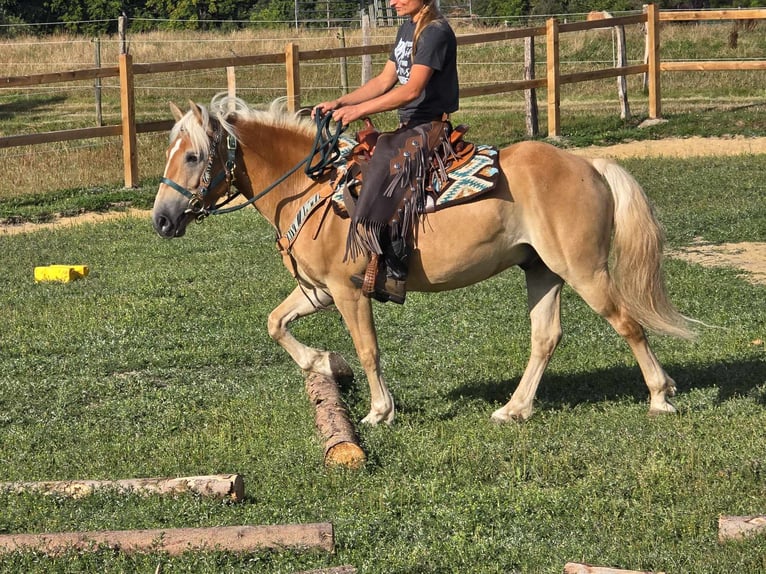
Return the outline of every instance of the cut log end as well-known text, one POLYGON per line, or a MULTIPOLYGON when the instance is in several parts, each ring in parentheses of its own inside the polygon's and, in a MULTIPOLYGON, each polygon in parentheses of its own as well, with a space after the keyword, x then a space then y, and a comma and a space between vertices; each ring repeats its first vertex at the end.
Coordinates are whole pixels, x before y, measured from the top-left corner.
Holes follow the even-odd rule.
POLYGON ((365 463, 366 457, 359 443, 355 428, 351 422, 347 408, 342 399, 337 380, 317 373, 309 373, 305 382, 308 397, 315 408, 315 421, 317 430, 325 441, 325 465, 330 466, 344 466, 351 469, 358 469, 365 463))
POLYGON ((341 442, 327 449, 325 456, 325 465, 329 467, 335 467, 339 466, 348 468, 354 470, 361 468, 366 462, 366 456, 360 445, 350 442, 341 442))
POLYGON ((731 540, 738 540, 758 534, 766 533, 766 515, 758 515, 754 516, 723 516, 719 517, 719 529, 718 536, 719 542, 723 542, 731 540))

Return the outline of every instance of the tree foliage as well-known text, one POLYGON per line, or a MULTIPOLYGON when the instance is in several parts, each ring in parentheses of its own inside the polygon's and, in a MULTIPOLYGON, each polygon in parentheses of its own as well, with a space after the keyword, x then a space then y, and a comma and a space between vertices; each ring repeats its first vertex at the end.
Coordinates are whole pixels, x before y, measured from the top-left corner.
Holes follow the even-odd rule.
MULTIPOLYGON (((131 24, 132 29, 162 28, 167 29, 206 29, 250 25, 278 25, 288 22, 306 26, 317 25, 341 25, 358 20, 360 7, 370 4, 372 0, 0 0, 0 35, 12 35, 25 24, 60 23, 59 27, 43 26, 23 30, 27 33, 42 33, 61 28, 74 33, 115 33, 118 18, 123 14, 134 20, 131 24)), ((595 9, 616 12, 642 9, 643 0, 443 0, 441 4, 445 12, 468 16, 469 5, 471 15, 481 18, 511 18, 531 15, 585 13, 595 9)), ((658 0, 657 5, 662 8, 716 8, 730 6, 732 1, 713 0, 658 0)), ((762 0, 742 0, 735 5, 742 7, 757 6, 762 0)))

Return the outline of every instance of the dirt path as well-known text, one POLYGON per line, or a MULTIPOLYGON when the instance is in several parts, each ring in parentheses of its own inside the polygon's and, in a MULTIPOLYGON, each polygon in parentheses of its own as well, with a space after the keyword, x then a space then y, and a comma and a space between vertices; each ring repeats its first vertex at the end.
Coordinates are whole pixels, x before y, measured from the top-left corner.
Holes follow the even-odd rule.
POLYGON ((748 138, 738 136, 729 138, 704 138, 700 137, 678 138, 672 138, 657 140, 644 140, 618 144, 611 146, 592 146, 570 150, 576 154, 594 157, 599 156, 617 159, 633 157, 689 157, 755 154, 766 154, 766 137, 756 138, 748 138))
MULTIPOLYGON (((707 138, 695 137, 637 141, 605 147, 595 146, 570 150, 579 155, 609 157, 616 159, 635 157, 694 157, 714 155, 766 154, 766 138, 746 138, 738 136, 729 138, 707 138)), ((754 283, 766 285, 766 243, 731 243, 716 245, 699 241, 688 247, 668 252, 668 256, 678 258, 708 266, 731 267, 741 269, 746 277, 754 283)), ((102 213, 89 213, 72 217, 60 217, 51 222, 39 224, 28 223, 16 225, 0 224, 0 236, 32 232, 38 230, 91 222, 99 222, 122 217, 149 217, 149 211, 130 209, 125 211, 102 213)))
POLYGON ((0 236, 7 235, 13 235, 32 232, 40 230, 50 229, 64 227, 69 227, 86 223, 96 223, 115 219, 123 217, 149 217, 150 211, 130 208, 125 210, 102 212, 90 212, 75 216, 67 217, 56 216, 53 221, 42 223, 34 223, 8 224, 0 223, 0 236))

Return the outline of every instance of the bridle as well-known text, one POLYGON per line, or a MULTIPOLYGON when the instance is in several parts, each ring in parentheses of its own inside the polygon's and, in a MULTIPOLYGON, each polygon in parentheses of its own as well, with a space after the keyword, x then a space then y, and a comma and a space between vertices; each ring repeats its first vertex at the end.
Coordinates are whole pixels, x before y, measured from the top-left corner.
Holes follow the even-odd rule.
POLYGON ((321 177, 340 156, 339 145, 339 138, 345 127, 337 123, 333 134, 328 126, 332 117, 332 112, 323 115, 317 110, 315 116, 317 127, 317 132, 312 149, 309 155, 262 191, 246 201, 231 207, 224 207, 241 194, 238 190, 233 193, 231 189, 235 179, 237 140, 233 134, 227 132, 227 157, 224 163, 224 169, 211 180, 212 171, 224 130, 221 124, 210 141, 207 164, 201 179, 202 185, 195 191, 190 190, 169 178, 163 176, 160 181, 180 193, 190 201, 184 213, 193 215, 199 224, 208 216, 233 212, 252 204, 273 190, 305 164, 305 174, 314 180, 321 177), (227 185, 225 199, 211 207, 205 205, 209 192, 225 181, 227 185), (312 165, 311 160, 316 154, 320 157, 312 165))
POLYGON ((224 130, 220 125, 211 140, 208 152, 208 161, 201 178, 201 185, 196 191, 192 191, 169 178, 163 176, 160 181, 180 193, 190 201, 185 213, 194 215, 196 221, 200 222, 209 215, 216 213, 241 193, 239 192, 231 193, 231 187, 234 181, 234 171, 236 167, 236 159, 237 142, 236 137, 231 134, 227 134, 227 158, 224 164, 224 169, 211 180, 214 162, 217 156, 219 146, 224 130), (207 195, 220 184, 225 181, 227 186, 225 199, 211 208, 205 206, 207 195))

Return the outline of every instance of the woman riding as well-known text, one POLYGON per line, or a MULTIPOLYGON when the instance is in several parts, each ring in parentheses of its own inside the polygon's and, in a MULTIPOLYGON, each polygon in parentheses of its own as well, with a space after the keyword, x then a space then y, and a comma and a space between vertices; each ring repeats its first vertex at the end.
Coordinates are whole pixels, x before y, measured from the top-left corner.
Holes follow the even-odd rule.
MULTIPOLYGON (((332 112, 335 121, 344 125, 373 114, 397 109, 400 123, 397 130, 383 134, 378 138, 375 151, 364 170, 362 188, 350 226, 346 256, 354 259, 361 254, 370 254, 372 259, 367 274, 375 273, 374 289, 363 293, 379 300, 403 303, 405 299, 409 234, 416 220, 418 202, 423 199, 421 193, 427 184, 424 177, 434 149, 447 134, 449 115, 458 109, 457 44, 455 35, 448 22, 435 6, 436 0, 389 0, 399 17, 409 18, 399 27, 393 48, 382 72, 351 93, 315 106, 313 114, 332 112)), ((357 274, 350 279, 361 287, 365 277, 357 274)))

